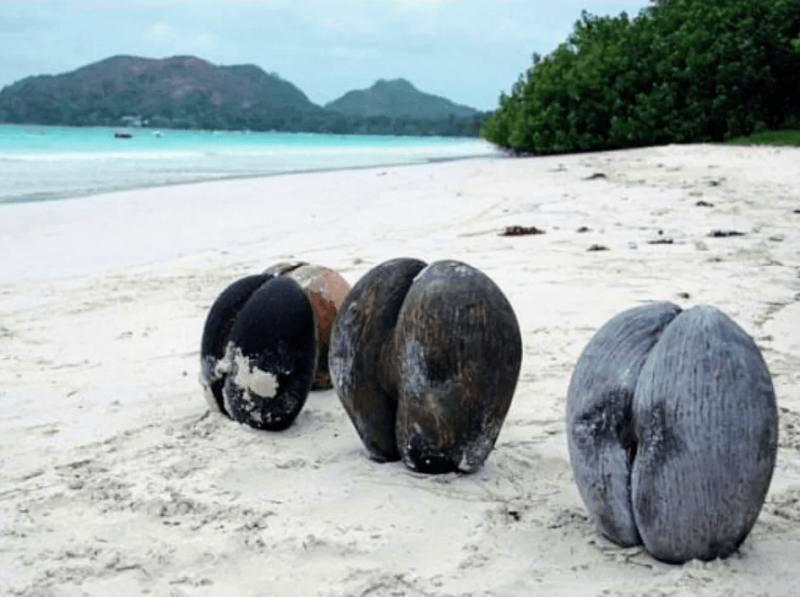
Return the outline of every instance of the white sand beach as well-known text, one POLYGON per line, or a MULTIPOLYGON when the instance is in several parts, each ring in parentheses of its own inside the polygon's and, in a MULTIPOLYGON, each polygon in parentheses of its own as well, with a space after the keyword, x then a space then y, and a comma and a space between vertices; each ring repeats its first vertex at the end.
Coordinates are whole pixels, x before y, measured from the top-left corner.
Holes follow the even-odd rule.
POLYGON ((800 149, 695 145, 541 158, 487 158, 423 165, 292 175, 155 188, 62 201, 0 205, 0 583, 0 595, 48 596, 470 596, 797 595, 800 548, 800 149), (487 464, 474 475, 420 476, 400 464, 371 462, 334 391, 313 392, 293 426, 281 433, 259 432, 209 412, 198 380, 200 339, 208 308, 227 284, 283 260, 302 260, 334 268, 352 285, 375 264, 404 255, 425 260, 458 259, 481 269, 499 285, 515 309, 525 343, 522 370, 509 415, 487 464), (683 307, 710 303, 729 315, 757 340, 772 374, 780 411, 779 454, 774 476, 761 516, 739 552, 725 561, 661 564, 640 548, 620 548, 598 535, 573 483, 565 436, 565 395, 574 363, 593 333, 612 316, 632 306, 669 299, 683 307), (507 237, 498 233, 512 225, 541 227, 545 235, 507 237), (710 237, 714 231, 742 231, 742 236, 710 237))

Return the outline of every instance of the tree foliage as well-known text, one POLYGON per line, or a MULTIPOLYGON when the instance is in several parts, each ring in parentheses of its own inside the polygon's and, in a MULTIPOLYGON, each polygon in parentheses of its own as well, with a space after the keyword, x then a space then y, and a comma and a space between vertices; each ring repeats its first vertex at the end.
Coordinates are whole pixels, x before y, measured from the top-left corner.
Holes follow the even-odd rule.
POLYGON ((800 0, 661 0, 632 19, 624 13, 616 17, 597 17, 584 12, 568 39, 544 58, 534 54, 532 66, 517 80, 510 95, 501 95, 499 108, 485 123, 481 134, 489 141, 512 150, 540 154, 613 149, 668 143, 717 141, 766 129, 795 126, 800 123, 800 0))

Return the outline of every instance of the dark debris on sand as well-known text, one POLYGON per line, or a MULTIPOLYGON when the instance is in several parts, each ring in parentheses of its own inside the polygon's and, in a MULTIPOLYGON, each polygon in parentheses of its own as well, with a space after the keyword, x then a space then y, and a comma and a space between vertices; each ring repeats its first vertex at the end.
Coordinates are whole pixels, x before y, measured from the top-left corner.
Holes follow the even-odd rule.
POLYGON ((500 236, 515 236, 534 235, 538 235, 545 234, 545 231, 534 226, 527 227, 523 226, 508 226, 500 234, 500 236))
POLYGON ((709 235, 709 237, 716 238, 721 238, 736 237, 745 236, 745 233, 740 231, 732 230, 725 231, 721 230, 713 230, 709 235))

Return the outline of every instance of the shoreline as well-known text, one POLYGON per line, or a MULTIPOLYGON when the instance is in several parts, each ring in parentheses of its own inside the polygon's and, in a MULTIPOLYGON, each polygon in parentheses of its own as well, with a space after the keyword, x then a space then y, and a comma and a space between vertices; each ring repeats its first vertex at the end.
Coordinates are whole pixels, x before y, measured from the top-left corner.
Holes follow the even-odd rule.
MULTIPOLYGON (((496 154, 479 154, 460 156, 426 158, 410 162, 392 162, 354 166, 330 167, 313 168, 254 174, 235 174, 216 177, 205 177, 176 181, 104 188, 96 190, 55 193, 44 195, 38 194, 17 196, 10 198, 0 198, 0 210, 6 205, 32 204, 81 199, 102 195, 122 193, 160 188, 167 188, 184 185, 277 177, 289 175, 318 174, 318 173, 367 170, 378 168, 392 168, 468 160, 495 159, 514 159, 518 160, 545 159, 555 159, 606 154, 612 155, 618 153, 642 151, 659 148, 680 147, 681 145, 652 146, 643 148, 625 148, 608 151, 550 155, 516 154, 485 141, 496 150, 496 154)), ((693 144, 697 146, 715 147, 721 149, 743 147, 739 145, 717 144, 693 144)), ((793 149, 787 146, 754 145, 753 147, 793 149)))
POLYGON ((257 179, 291 175, 312 174, 330 172, 366 170, 374 168, 389 168, 451 162, 455 161, 481 159, 505 159, 512 157, 499 154, 497 156, 476 154, 455 157, 427 158, 413 162, 395 162, 358 166, 329 167, 293 170, 256 174, 227 175, 211 178, 201 178, 169 182, 108 188, 87 192, 81 191, 49 194, 45 197, 26 195, 14 197, 10 199, 0 199, 0 209, 5 205, 11 205, 70 200, 102 195, 184 185, 191 185, 208 182, 220 182, 247 179, 257 179))
POLYGON ((39 595, 175 594, 183 597, 276 594, 335 597, 390 593, 412 597, 567 595, 794 595, 797 581, 795 555, 800 549, 800 159, 800 148, 682 145, 613 152, 511 159, 475 159, 191 183, 89 196, 83 201, 49 201, 3 209, 0 223, 0 394, 5 408, 0 420, 0 536, 0 593, 39 595), (523 363, 514 398, 494 450, 481 470, 471 475, 419 476, 398 463, 371 462, 334 391, 312 392, 294 425, 280 433, 258 432, 209 412, 197 379, 201 331, 211 303, 232 281, 281 261, 302 260, 334 268, 353 286, 370 268, 394 257, 461 260, 482 270, 498 285, 514 308, 523 338, 523 363), (760 518, 740 549, 728 559, 674 566, 657 562, 640 547, 621 548, 604 539, 591 523, 574 483, 565 439, 565 393, 575 362, 593 333, 613 315, 638 304, 662 300, 719 307, 755 339, 771 372, 780 413, 778 461, 760 518), (500 234, 508 226, 536 226, 545 234, 509 237, 500 234))

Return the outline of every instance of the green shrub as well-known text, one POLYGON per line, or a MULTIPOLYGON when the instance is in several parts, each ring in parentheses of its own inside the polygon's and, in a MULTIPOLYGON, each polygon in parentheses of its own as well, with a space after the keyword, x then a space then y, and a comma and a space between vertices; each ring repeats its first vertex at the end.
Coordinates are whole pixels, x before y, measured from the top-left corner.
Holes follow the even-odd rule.
POLYGON ((492 143, 520 152, 540 154, 611 149, 668 143, 720 141, 760 130, 789 126, 800 119, 800 0, 664 0, 631 19, 624 13, 617 17, 597 17, 584 12, 568 39, 544 58, 534 55, 533 65, 519 78, 510 95, 501 95, 499 109, 483 124, 482 135, 492 143))
POLYGON ((782 130, 778 131, 755 131, 753 135, 731 139, 728 143, 740 145, 775 145, 796 146, 800 147, 800 130, 782 130))

